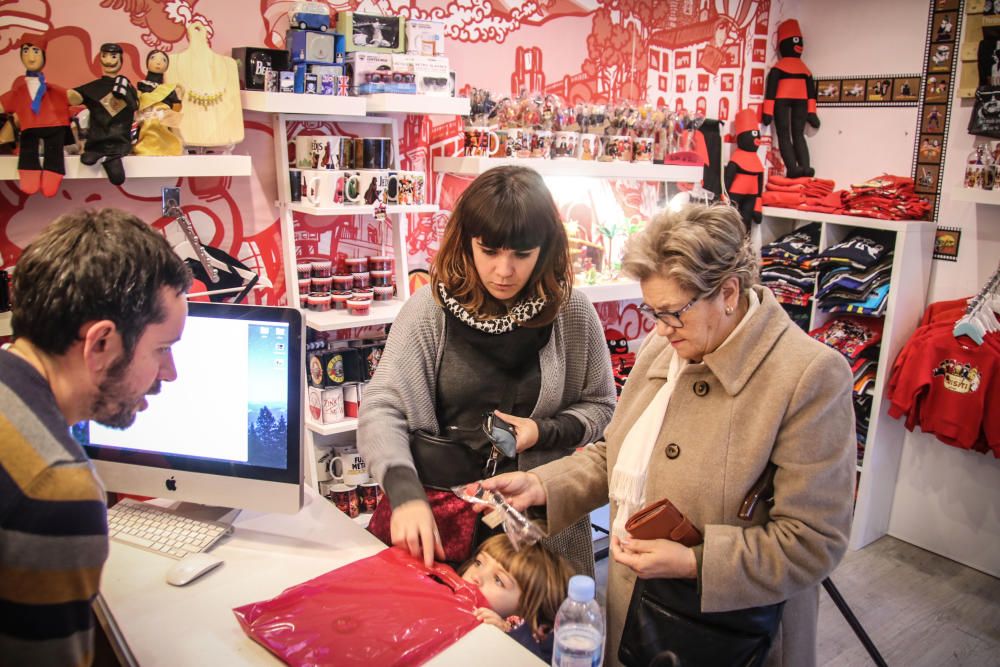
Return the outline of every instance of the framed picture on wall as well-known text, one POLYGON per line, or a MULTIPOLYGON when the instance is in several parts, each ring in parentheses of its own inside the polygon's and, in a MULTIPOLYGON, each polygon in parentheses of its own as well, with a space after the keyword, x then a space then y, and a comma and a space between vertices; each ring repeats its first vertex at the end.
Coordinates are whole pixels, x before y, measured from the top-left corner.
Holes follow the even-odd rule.
POLYGON ((945 42, 954 42, 956 37, 957 17, 957 12, 952 11, 935 13, 932 25, 931 41, 934 43, 945 42))
POLYGON ((927 68, 928 72, 950 72, 952 68, 952 64, 954 55, 954 43, 941 43, 931 45, 927 68))
POLYGON ((920 77, 908 77, 906 78, 896 78, 893 83, 892 100, 898 102, 915 102, 919 99, 920 81, 920 77))
POLYGON ((945 227, 937 227, 935 233, 935 238, 933 254, 933 258, 951 261, 957 261, 959 251, 961 234, 961 228, 945 227))
POLYGON ((918 163, 940 163, 943 140, 943 135, 929 135, 921 134, 918 144, 918 163))
POLYGON ((836 80, 830 81, 817 81, 817 101, 829 103, 838 102, 841 100, 841 81, 836 80))
POLYGON ((950 74, 934 74, 927 77, 925 96, 925 103, 946 103, 947 99, 950 81, 950 74))
POLYGON ((940 169, 940 165, 936 164, 917 164, 917 173, 915 181, 915 191, 925 193, 933 193, 937 191, 939 183, 940 169))
POLYGON ((841 85, 841 102, 855 102, 859 103, 865 101, 866 83, 866 79, 844 79, 841 85))
POLYGON ((923 112, 923 117, 921 121, 921 133, 942 134, 944 130, 945 117, 947 109, 945 105, 925 105, 923 112))

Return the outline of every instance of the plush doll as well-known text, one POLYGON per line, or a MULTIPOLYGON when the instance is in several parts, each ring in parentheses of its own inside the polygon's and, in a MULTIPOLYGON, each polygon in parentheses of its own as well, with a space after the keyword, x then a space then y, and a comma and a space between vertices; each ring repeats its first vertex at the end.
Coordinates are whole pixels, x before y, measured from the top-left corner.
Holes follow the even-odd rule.
POLYGON ((123 50, 118 44, 106 43, 101 46, 99 55, 103 76, 67 92, 71 105, 84 104, 90 112, 89 132, 80 161, 88 166, 101 162, 111 184, 120 185, 125 181, 124 167, 121 158, 131 153, 131 130, 138 103, 136 90, 125 76, 119 74, 123 64, 123 50))
POLYGON ((28 195, 40 191, 46 196, 51 197, 57 193, 65 172, 64 163, 64 147, 72 137, 70 129, 69 104, 66 90, 46 82, 43 72, 46 60, 44 36, 25 34, 20 41, 20 58, 26 69, 25 77, 16 83, 11 90, 0 98, 0 110, 13 114, 20 131, 18 169, 20 189, 28 195), (39 146, 44 162, 40 159, 39 146))
POLYGON ((182 140, 172 131, 180 126, 180 112, 182 105, 179 95, 184 93, 179 85, 164 83, 164 73, 169 65, 169 58, 165 52, 155 49, 148 54, 146 61, 148 73, 145 80, 137 82, 139 134, 134 150, 136 155, 181 155, 183 151, 182 140))
POLYGON ((768 73, 762 121, 766 127, 774 120, 781 157, 786 166, 786 175, 791 178, 814 175, 815 171, 810 166, 809 155, 804 133, 806 123, 817 129, 821 126, 816 111, 816 86, 810 71, 801 60, 803 41, 798 23, 794 20, 786 20, 778 26, 778 46, 781 57, 768 73))
POLYGON ((753 222, 760 223, 762 219, 762 207, 761 196, 763 192, 764 167, 757 153, 760 143, 760 132, 756 113, 749 109, 745 109, 736 114, 733 134, 736 144, 725 171, 725 184, 731 204, 739 211, 748 231, 753 222))

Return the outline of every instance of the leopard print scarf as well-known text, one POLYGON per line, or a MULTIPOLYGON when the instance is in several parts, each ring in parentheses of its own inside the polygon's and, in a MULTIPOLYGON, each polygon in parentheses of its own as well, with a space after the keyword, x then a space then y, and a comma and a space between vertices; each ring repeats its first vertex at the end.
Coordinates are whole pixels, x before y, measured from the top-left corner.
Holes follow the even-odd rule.
POLYGON ((506 316, 486 319, 481 319, 469 311, 448 293, 443 283, 438 283, 438 290, 445 307, 453 316, 468 326, 488 334, 498 335, 509 332, 538 315, 545 308, 546 300, 542 297, 530 297, 522 299, 510 308, 506 316))

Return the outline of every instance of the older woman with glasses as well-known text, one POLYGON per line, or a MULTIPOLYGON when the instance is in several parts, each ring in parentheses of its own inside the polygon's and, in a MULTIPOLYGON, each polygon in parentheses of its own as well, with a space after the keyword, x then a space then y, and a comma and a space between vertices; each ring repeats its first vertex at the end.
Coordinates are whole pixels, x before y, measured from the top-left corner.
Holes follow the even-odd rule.
POLYGON ((814 665, 819 583, 834 569, 845 551, 852 513, 855 446, 851 371, 842 355, 807 336, 791 321, 769 290, 758 285, 756 259, 736 210, 723 206, 695 206, 659 215, 627 244, 623 270, 640 281, 644 302, 640 310, 655 323, 655 333, 644 341, 604 440, 535 470, 501 475, 483 484, 504 494, 515 507, 546 505, 549 530, 556 530, 611 499, 613 561, 609 570, 607 664, 646 664, 671 652, 683 664, 814 665), (682 544, 658 533, 655 539, 637 539, 625 524, 640 509, 665 498, 698 530, 682 544), (735 633, 719 633, 719 625, 735 628, 735 633))

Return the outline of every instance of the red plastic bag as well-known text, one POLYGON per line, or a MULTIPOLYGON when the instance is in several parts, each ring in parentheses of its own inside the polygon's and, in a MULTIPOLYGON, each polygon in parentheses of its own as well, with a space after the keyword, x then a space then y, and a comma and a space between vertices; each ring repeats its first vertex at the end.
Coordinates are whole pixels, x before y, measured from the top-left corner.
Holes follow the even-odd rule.
POLYGON ((488 606, 478 587, 461 579, 452 568, 439 563, 429 570, 421 562, 400 548, 388 548, 371 557, 349 564, 286 590, 275 598, 234 608, 234 612, 246 633, 288 665, 299 666, 328 665, 365 667, 420 664, 443 650, 479 624, 474 615, 474 608, 488 606))

